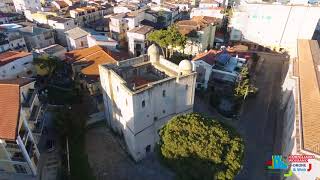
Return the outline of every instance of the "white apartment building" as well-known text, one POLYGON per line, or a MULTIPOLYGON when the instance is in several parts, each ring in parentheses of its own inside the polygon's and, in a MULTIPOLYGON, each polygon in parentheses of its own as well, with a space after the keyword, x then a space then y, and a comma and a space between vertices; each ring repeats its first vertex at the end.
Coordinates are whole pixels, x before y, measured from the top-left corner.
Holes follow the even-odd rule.
POLYGON ((129 46, 128 50, 130 54, 136 57, 146 53, 146 49, 147 37, 148 33, 150 33, 153 29, 153 27, 143 25, 132 29, 127 32, 128 46, 129 46))
POLYGON ((0 42, 0 52, 3 52, 9 50, 23 51, 27 51, 27 47, 24 39, 22 35, 18 32, 3 32, 3 36, 5 36, 5 37, 4 41, 0 42))
POLYGON ((24 14, 24 13, 26 10, 35 11, 41 10, 41 4, 40 0, 13 0, 13 1, 15 8, 16 12, 24 14))
MULTIPOLYGON (((0 168, 2 172, 10 174, 10 177, 16 179, 24 179, 22 175, 29 175, 25 178, 30 178, 30 176, 36 178, 38 171, 38 165, 40 154, 37 146, 42 133, 44 117, 43 119, 44 108, 39 101, 37 92, 34 86, 36 80, 25 78, 21 78, 4 81, 0 80, 0 94, 1 98, 0 105, 1 112, 0 123, 1 123, 0 130, 0 168)), ((1 174, 1 177, 6 178, 6 174, 1 174)))
POLYGON ((190 61, 186 60, 181 61, 179 66, 163 58, 159 53, 159 49, 153 44, 148 49, 148 54, 134 58, 117 62, 117 64, 99 65, 100 79, 103 91, 103 97, 105 109, 105 115, 109 126, 116 132, 123 135, 128 151, 134 160, 138 161, 154 150, 155 145, 159 140, 158 130, 174 116, 181 114, 188 113, 193 111, 194 97, 196 78, 196 72, 192 71, 192 65, 190 61))
POLYGON ((67 46, 67 40, 65 32, 72 29, 76 27, 74 20, 75 19, 70 18, 56 17, 50 17, 48 20, 48 25, 54 29, 58 43, 62 45, 67 46))
POLYGON ((0 121, 2 125, 0 127, 0 169, 6 173, 10 173, 14 178, 16 174, 21 179, 23 175, 35 176, 39 173, 37 171, 40 154, 37 146, 42 132, 43 124, 43 114, 44 110, 38 98, 37 92, 34 86, 36 80, 25 78, 20 78, 4 81, 0 81, 0 90, 1 100, 0 104, 1 110, 1 114, 0 121))
POLYGON ((253 42, 269 48, 271 49, 280 50, 284 48, 290 52, 292 56, 296 56, 296 44, 297 39, 311 39, 313 35, 320 17, 320 6, 287 5, 275 4, 255 4, 243 3, 233 12, 233 16, 229 25, 231 29, 230 36, 230 40, 234 41, 253 42))
POLYGON ((220 19, 223 19, 224 15, 222 12, 223 10, 223 8, 219 7, 215 7, 209 8, 205 7, 201 8, 200 7, 198 8, 193 8, 191 11, 190 16, 191 18, 195 16, 205 16, 212 17, 220 19))
POLYGON ((114 15, 110 17, 109 27, 110 31, 112 34, 112 38, 118 40, 124 38, 126 38, 125 34, 127 31, 139 26, 141 21, 143 21, 145 18, 145 9, 138 9, 140 10, 130 12, 128 13, 114 14, 114 15))
POLYGON ((33 65, 32 64, 33 60, 33 56, 32 54, 27 52, 7 51, 7 52, 0 53, 0 80, 7 79, 9 79, 21 77, 31 77, 35 74, 35 70, 33 65))
POLYGON ((297 58, 290 59, 289 68, 282 87, 281 111, 283 111, 282 118, 284 124, 282 138, 282 147, 281 151, 283 156, 294 155, 314 155, 316 159, 309 160, 309 163, 312 164, 312 169, 306 173, 293 171, 293 176, 285 178, 289 180, 301 179, 299 180, 317 179, 319 178, 320 158, 320 131, 318 130, 320 127, 319 119, 320 113, 320 98, 319 85, 320 75, 319 71, 320 47, 319 42, 312 40, 298 40, 297 49, 297 58))
POLYGON ((28 27, 19 28, 19 32, 21 33, 25 40, 28 50, 30 51, 33 49, 38 49, 46 47, 50 45, 55 44, 55 41, 53 32, 51 29, 47 29, 33 26, 26 26, 28 27))
POLYGON ((98 20, 103 18, 104 14, 104 10, 100 7, 90 6, 85 6, 87 7, 82 7, 70 10, 70 16, 75 19, 75 24, 79 26, 84 26, 85 24, 90 22, 94 22, 98 20))
POLYGON ((89 33, 79 27, 76 27, 72 29, 65 32, 67 41, 68 49, 69 50, 71 50, 83 48, 87 48, 88 46, 88 41, 87 36, 89 33))

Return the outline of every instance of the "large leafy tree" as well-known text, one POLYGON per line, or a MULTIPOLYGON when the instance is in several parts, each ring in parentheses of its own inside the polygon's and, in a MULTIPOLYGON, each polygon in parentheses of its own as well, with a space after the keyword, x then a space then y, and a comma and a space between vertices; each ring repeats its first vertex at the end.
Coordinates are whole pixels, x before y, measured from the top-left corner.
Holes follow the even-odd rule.
POLYGON ((174 170, 177 174, 178 179, 206 180, 219 179, 233 179, 239 171, 241 167, 243 155, 244 147, 243 141, 239 135, 232 128, 214 120, 195 113, 194 113, 173 117, 160 131, 160 139, 159 149, 160 153, 163 158, 165 163, 174 170))
POLYGON ((48 74, 48 77, 51 77, 56 69, 61 68, 63 65, 61 61, 57 57, 45 56, 39 56, 41 57, 34 58, 33 63, 34 65, 38 66, 42 69, 46 70, 48 74))
POLYGON ((164 30, 158 30, 154 31, 148 35, 147 39, 152 42, 154 42, 159 45, 162 51, 162 53, 165 57, 166 58, 170 58, 173 54, 174 49, 182 47, 184 47, 186 43, 186 37, 179 32, 176 26, 170 26, 168 29, 164 30))

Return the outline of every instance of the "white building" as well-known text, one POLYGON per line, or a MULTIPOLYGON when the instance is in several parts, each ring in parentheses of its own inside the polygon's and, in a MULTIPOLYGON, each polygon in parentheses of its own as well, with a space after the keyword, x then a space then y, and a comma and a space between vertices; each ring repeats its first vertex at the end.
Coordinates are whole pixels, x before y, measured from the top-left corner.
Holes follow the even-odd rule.
POLYGON ((126 38, 125 34, 127 31, 139 26, 141 21, 143 21, 145 17, 145 9, 138 9, 140 10, 130 12, 128 13, 115 14, 110 17, 109 27, 110 31, 112 34, 112 38, 118 40, 125 38, 126 38))
POLYGON ((199 54, 192 60, 193 66, 193 70, 197 72, 197 89, 203 88, 207 90, 209 81, 213 81, 212 84, 214 84, 214 81, 224 82, 226 84, 233 85, 239 78, 239 72, 243 66, 246 62, 246 59, 237 57, 233 57, 226 52, 219 50, 220 51, 214 50, 210 50, 207 52, 199 54))
MULTIPOLYGON (((34 86, 36 80, 24 78, 16 79, 3 81, 2 79, 0 82, 0 107, 1 111, 0 124, 1 122, 0 131, 0 167, 2 172, 9 173, 11 178, 7 179, 20 179, 34 177, 38 174, 38 165, 40 154, 37 146, 42 133, 44 117, 43 119, 44 108, 39 101, 37 92, 34 86), (23 175, 27 175, 24 178, 23 175)), ((6 174, 2 174, 1 177, 6 179, 6 174)))
POLYGON ((74 17, 75 23, 79 26, 83 26, 88 23, 97 21, 98 20, 103 18, 104 14, 104 10, 100 7, 90 6, 85 6, 87 7, 82 7, 70 10, 70 15, 73 19, 74 17))
POLYGON ((88 34, 87 38, 88 42, 88 47, 92 47, 97 45, 100 46, 107 47, 105 48, 113 50, 117 48, 119 44, 118 43, 117 41, 105 35, 98 35, 92 34, 88 34))
POLYGON ((68 48, 68 50, 72 50, 77 49, 84 48, 88 47, 88 41, 87 36, 89 33, 79 27, 77 27, 65 32, 67 40, 68 48))
POLYGON ((281 109, 283 113, 281 118, 284 124, 282 138, 282 155, 286 157, 289 155, 314 155, 316 159, 309 160, 309 163, 313 165, 311 171, 299 172, 293 171, 293 176, 285 178, 291 180, 299 179, 303 180, 319 178, 320 159, 320 130, 319 132, 320 125, 319 121, 320 111, 319 72, 318 68, 320 65, 319 61, 320 57, 320 47, 318 42, 313 40, 298 40, 297 58, 291 59, 289 64, 289 68, 282 87, 281 109))
POLYGON ((219 2, 214 0, 201 0, 199 3, 199 8, 215 8, 219 7, 219 2))
POLYGON ((208 49, 213 47, 214 40, 216 28, 216 23, 215 18, 203 16, 199 17, 194 17, 190 20, 186 20, 180 21, 177 22, 176 25, 180 33, 187 36, 187 42, 185 46, 184 52, 185 54, 194 55, 203 52, 208 49))
POLYGON ((212 8, 193 8, 191 11, 190 16, 191 18, 195 16, 205 16, 212 17, 220 19, 223 19, 224 15, 222 12, 223 10, 223 8, 219 7, 214 7, 212 8))
POLYGON ((67 43, 66 36, 65 32, 76 27, 74 20, 75 19, 70 18, 54 17, 50 17, 48 20, 48 25, 54 29, 56 34, 56 36, 58 43, 62 45, 67 46, 67 43))
POLYGON ((147 36, 153 29, 152 27, 143 25, 132 29, 127 32, 128 46, 129 46, 128 50, 130 54, 136 57, 136 56, 140 56, 141 54, 145 54, 146 50, 147 36))
POLYGON ((41 5, 40 0, 13 0, 14 5, 16 10, 16 12, 21 13, 23 14, 25 10, 36 11, 41 10, 41 5))
POLYGON ((159 141, 158 130, 174 116, 179 114, 188 113, 193 111, 194 95, 195 90, 196 74, 192 69, 192 65, 190 61, 184 59, 179 66, 165 59, 159 55, 159 50, 155 45, 151 45, 148 49, 148 54, 134 58, 121 61, 113 65, 100 65, 100 78, 103 91, 103 96, 105 108, 105 113, 107 121, 111 128, 118 133, 123 135, 128 151, 133 158, 138 161, 145 157, 148 153, 154 150, 155 144, 159 141))
POLYGON ((28 27, 19 28, 19 32, 21 33, 25 40, 28 50, 30 51, 33 49, 37 49, 46 47, 50 45, 55 44, 54 34, 52 30, 33 26, 26 26, 28 27))
POLYGON ((320 17, 320 7, 318 6, 287 5, 273 4, 255 4, 243 3, 233 12, 233 16, 229 25, 231 29, 230 40, 235 41, 253 42, 269 48, 277 50, 286 49, 290 52, 292 56, 296 56, 296 44, 297 39, 311 39, 313 35, 320 17))
POLYGON ((33 65, 32 64, 33 60, 33 56, 31 53, 23 52, 12 51, 8 51, 6 52, 0 53, 0 79, 10 79, 20 77, 31 77, 35 74, 35 70, 33 65))

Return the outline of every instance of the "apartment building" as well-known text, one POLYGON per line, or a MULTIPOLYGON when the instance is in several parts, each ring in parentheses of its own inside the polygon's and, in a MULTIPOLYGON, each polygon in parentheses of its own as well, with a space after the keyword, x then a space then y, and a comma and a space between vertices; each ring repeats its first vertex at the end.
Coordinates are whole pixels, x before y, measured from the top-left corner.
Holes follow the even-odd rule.
POLYGON ((24 39, 22 35, 18 32, 10 32, 2 31, 2 33, 0 29, 0 36, 2 36, 3 37, 1 41, 0 42, 0 53, 6 51, 10 50, 21 51, 27 51, 27 47, 24 39))
POLYGON ((13 0, 14 5, 16 12, 23 14, 24 14, 26 10, 30 10, 32 12, 36 11, 41 10, 41 4, 40 0, 13 0))
POLYGON ((88 41, 87 36, 90 34, 84 30, 83 29, 79 27, 75 27, 75 28, 69 30, 65 32, 66 36, 67 43, 68 47, 68 50, 73 50, 77 49, 86 48, 88 47, 88 41))
POLYGON ((216 28, 216 22, 215 18, 204 16, 199 16, 195 17, 194 17, 190 20, 177 21, 176 25, 180 33, 187 36, 187 43, 184 50, 184 53, 192 55, 196 55, 197 54, 213 47, 214 40, 216 28))
POLYGON ((48 24, 54 31, 56 35, 56 39, 59 44, 66 46, 68 45, 66 36, 65 32, 66 32, 76 27, 74 20, 75 19, 70 18, 56 17, 50 17, 48 20, 48 24))
POLYGON ((196 79, 196 72, 192 71, 192 64, 189 60, 184 60, 180 62, 179 66, 160 56, 159 49, 153 44, 148 49, 148 54, 133 58, 121 61, 116 64, 107 64, 99 66, 100 78, 103 94, 104 110, 108 125, 116 132, 123 135, 128 152, 132 156, 134 160, 138 161, 142 159, 149 153, 153 151, 156 144, 159 140, 158 130, 174 116, 180 114, 191 112, 193 111, 194 96, 196 79))
POLYGON ((320 45, 318 41, 313 40, 299 39, 297 45, 297 57, 290 60, 288 71, 284 79, 284 82, 282 86, 282 90, 281 109, 283 113, 281 118, 284 124, 282 138, 282 147, 281 151, 283 156, 294 155, 313 155, 314 159, 308 160, 308 164, 312 164, 312 169, 306 173, 294 171, 292 167, 293 175, 287 178, 288 180, 299 179, 319 179, 320 157, 320 131, 318 130, 320 127, 319 119, 320 113, 320 94, 319 90, 320 78, 319 64, 320 54, 320 45))
POLYGON ((127 32, 128 46, 129 47, 128 50, 131 55, 136 57, 146 53, 147 41, 147 35, 151 32, 153 31, 153 27, 143 25, 132 29, 127 32))
MULTIPOLYGON (((264 3, 248 3, 244 2, 235 9, 229 26, 231 30, 230 35, 230 40, 233 41, 252 42, 269 48, 277 51, 285 49, 290 52, 292 56, 297 56, 296 48, 297 44, 297 39, 311 39, 316 29, 317 24, 320 18, 320 6, 289 5, 264 3)), ((252 46, 256 46, 253 43, 252 46)))
POLYGON ((97 21, 98 20, 102 19, 105 13, 102 7, 88 6, 84 7, 82 7, 70 10, 70 16, 75 19, 75 24, 79 26, 83 26, 88 23, 97 21))
MULTIPOLYGON (((37 145, 41 136, 44 122, 43 113, 44 115, 44 109, 42 105, 39 101, 37 92, 34 86, 36 80, 25 78, 18 78, 20 79, 2 80, 0 82, 0 109, 1 113, 0 120, 0 168, 3 173, 8 173, 13 176, 10 177, 24 179, 22 175, 35 176, 38 174, 38 165, 40 154, 37 145)), ((4 177, 6 176, 2 175, 0 176, 4 177)))
POLYGON ((30 51, 33 49, 38 49, 46 47, 50 45, 55 44, 54 34, 52 30, 50 29, 42 28, 34 26, 26 26, 28 27, 19 28, 19 32, 21 33, 25 40, 28 50, 30 51))

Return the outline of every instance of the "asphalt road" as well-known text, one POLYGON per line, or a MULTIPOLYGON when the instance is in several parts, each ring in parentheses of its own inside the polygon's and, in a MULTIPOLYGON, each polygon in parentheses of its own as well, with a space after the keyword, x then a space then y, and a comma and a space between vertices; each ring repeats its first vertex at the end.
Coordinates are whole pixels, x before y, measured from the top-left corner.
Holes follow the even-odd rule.
POLYGON ((271 155, 280 153, 280 146, 282 121, 280 117, 280 111, 279 107, 281 91, 282 77, 283 79, 282 73, 285 73, 283 69, 284 65, 283 57, 271 55, 261 55, 265 59, 259 66, 259 70, 256 74, 255 79, 255 85, 259 88, 259 92, 256 97, 249 99, 244 103, 243 110, 240 116, 240 119, 236 126, 239 131, 243 136, 246 147, 243 168, 239 175, 236 178, 236 180, 258 180, 277 179, 277 176, 265 169, 265 162, 271 159, 271 155))

